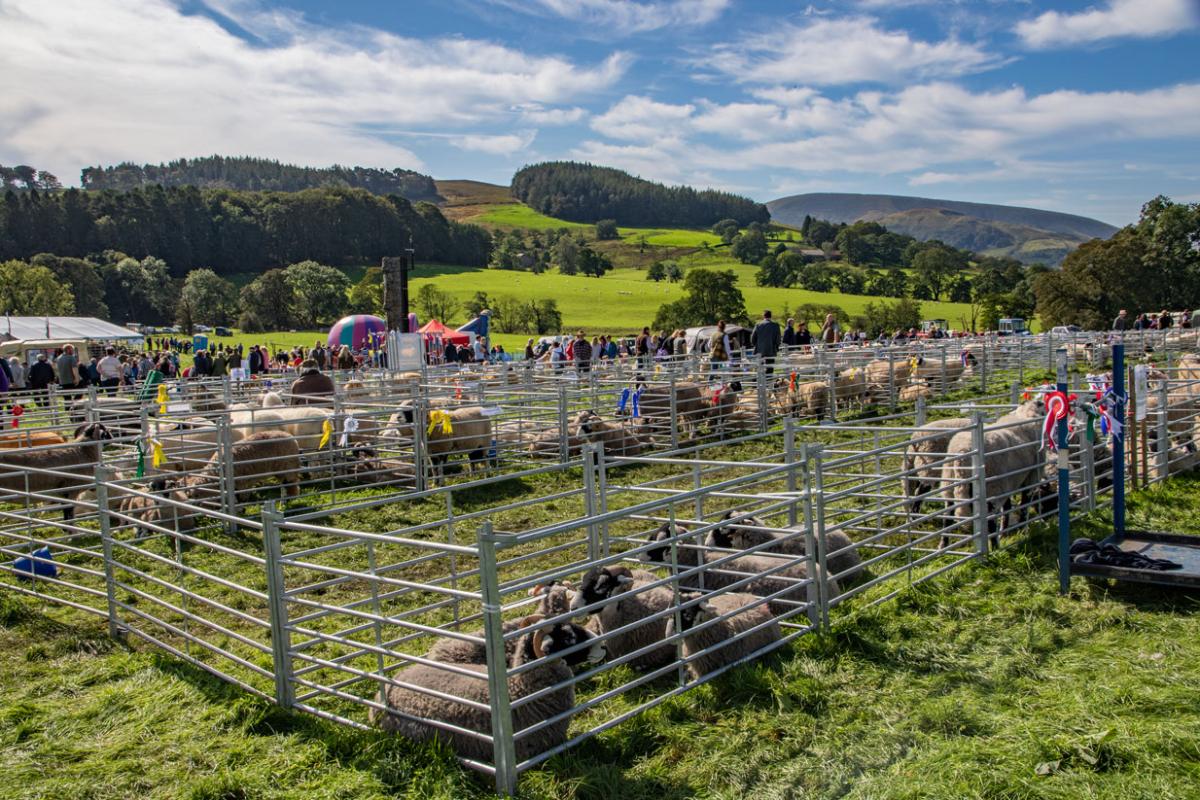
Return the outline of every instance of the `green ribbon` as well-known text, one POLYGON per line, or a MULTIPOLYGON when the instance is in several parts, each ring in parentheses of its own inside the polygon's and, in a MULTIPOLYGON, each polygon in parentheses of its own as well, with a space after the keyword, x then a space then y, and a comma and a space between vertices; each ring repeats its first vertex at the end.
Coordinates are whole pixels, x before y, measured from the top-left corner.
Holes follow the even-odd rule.
POLYGON ((1087 415, 1086 434, 1086 438, 1089 443, 1094 443, 1096 438, 1095 429, 1095 421, 1100 417, 1092 404, 1088 403, 1080 404, 1087 415))
POLYGON ((136 473, 136 477, 140 479, 145 475, 145 456, 144 449, 140 441, 136 444, 138 455, 136 473))

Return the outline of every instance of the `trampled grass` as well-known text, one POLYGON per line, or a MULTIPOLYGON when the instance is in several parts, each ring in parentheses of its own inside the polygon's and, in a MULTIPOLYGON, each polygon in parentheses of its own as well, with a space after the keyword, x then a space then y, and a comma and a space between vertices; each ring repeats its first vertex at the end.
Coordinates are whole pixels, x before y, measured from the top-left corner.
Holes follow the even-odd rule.
MULTIPOLYGON (((1053 537, 1044 529, 986 562, 955 571, 840 625, 827 635, 805 638, 775 657, 744 668, 624 724, 522 779, 522 795, 531 798, 847 797, 858 798, 1191 798, 1200 775, 1200 632, 1195 595, 1074 581, 1069 597, 1057 596, 1053 537)), ((487 783, 461 771, 444 752, 279 711, 173 659, 107 640, 102 623, 7 595, 0 598, 0 761, 7 798, 161 798, 478 797, 489 795, 487 783)), ((1131 498, 1130 525, 1199 532, 1200 478, 1187 476, 1131 498)), ((1101 513, 1079 527, 1084 535, 1103 536, 1107 521, 1101 513)))

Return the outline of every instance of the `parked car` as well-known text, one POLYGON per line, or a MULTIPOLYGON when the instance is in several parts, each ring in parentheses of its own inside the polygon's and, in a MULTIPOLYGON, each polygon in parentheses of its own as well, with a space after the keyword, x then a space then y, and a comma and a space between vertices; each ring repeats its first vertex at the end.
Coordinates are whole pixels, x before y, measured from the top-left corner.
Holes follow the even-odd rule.
POLYGON ((1081 327, 1074 325, 1060 325, 1052 328, 1051 333, 1054 335, 1060 335, 1069 336, 1073 334, 1083 332, 1081 327))
POLYGON ((220 337, 229 337, 233 335, 230 329, 226 327, 220 326, 216 326, 213 332, 215 336, 220 337))

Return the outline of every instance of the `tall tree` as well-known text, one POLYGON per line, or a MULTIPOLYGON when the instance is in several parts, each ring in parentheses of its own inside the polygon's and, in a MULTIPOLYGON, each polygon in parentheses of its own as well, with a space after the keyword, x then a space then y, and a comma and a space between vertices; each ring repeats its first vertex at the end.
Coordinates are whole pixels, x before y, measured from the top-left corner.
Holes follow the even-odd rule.
POLYGON ((287 282, 295 297, 293 316, 302 327, 314 328, 318 322, 332 322, 342 315, 347 305, 347 292, 350 287, 349 279, 337 269, 309 260, 290 265, 285 271, 287 282))
POLYGON ((0 311, 17 315, 71 315, 74 310, 74 301, 71 291, 55 274, 45 267, 32 265, 21 261, 12 260, 0 264, 0 311))

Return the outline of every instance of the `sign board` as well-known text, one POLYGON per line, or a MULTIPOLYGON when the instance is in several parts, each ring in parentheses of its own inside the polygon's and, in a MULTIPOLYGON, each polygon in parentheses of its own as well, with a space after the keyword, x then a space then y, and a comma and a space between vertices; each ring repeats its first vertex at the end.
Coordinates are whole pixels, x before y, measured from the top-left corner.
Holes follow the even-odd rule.
POLYGON ((394 372, 402 372, 421 371, 424 366, 424 335, 417 333, 404 334, 392 330, 388 335, 387 342, 387 363, 388 369, 394 372))

